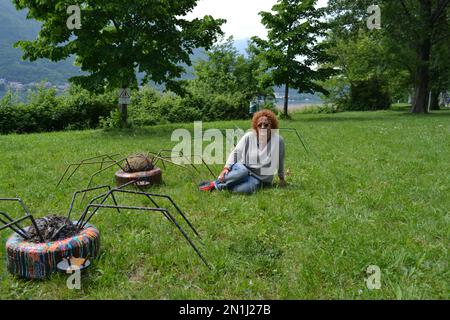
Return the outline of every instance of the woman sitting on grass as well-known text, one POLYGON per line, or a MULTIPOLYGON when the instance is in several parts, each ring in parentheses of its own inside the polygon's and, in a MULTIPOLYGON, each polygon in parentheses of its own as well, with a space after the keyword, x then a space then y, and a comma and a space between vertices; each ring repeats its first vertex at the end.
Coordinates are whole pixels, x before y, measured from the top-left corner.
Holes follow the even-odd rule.
POLYGON ((280 180, 279 185, 283 187, 286 185, 284 174, 284 160, 285 150, 283 138, 277 134, 278 125, 278 121, 275 114, 269 110, 263 110, 254 114, 252 121, 252 130, 243 136, 229 156, 225 166, 217 180, 211 181, 203 182, 199 188, 200 190, 205 191, 222 190, 226 189, 233 192, 249 194, 255 192, 258 188, 272 183, 274 174, 278 171, 278 175, 280 180))

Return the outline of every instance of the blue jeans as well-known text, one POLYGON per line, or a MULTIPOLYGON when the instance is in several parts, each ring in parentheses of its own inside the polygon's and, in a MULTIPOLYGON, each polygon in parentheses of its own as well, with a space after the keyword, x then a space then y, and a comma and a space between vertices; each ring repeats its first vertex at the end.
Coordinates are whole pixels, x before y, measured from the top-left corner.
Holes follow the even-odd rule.
POLYGON ((231 168, 231 170, 225 175, 223 183, 218 180, 214 181, 216 189, 220 191, 220 190, 227 189, 233 192, 237 193, 250 194, 256 191, 261 184, 261 181, 254 177, 250 175, 250 171, 241 163, 235 163, 231 168))

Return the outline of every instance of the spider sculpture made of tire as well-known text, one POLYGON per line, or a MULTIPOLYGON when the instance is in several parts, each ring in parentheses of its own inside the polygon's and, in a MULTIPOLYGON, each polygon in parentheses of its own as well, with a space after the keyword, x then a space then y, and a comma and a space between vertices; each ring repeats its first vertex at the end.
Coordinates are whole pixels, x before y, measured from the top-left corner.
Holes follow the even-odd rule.
POLYGON ((0 211, 0 231, 9 229, 14 232, 8 240, 6 245, 8 270, 13 274, 28 279, 43 279, 55 271, 57 264, 66 258, 74 257, 81 258, 95 258, 98 254, 100 245, 99 240, 99 231, 88 222, 101 210, 114 209, 119 213, 123 210, 130 210, 144 212, 157 212, 162 214, 182 235, 206 266, 210 267, 206 259, 169 209, 162 207, 158 204, 159 199, 167 200, 176 212, 189 227, 202 244, 200 235, 180 208, 170 196, 162 194, 148 193, 143 190, 136 181, 132 181, 119 187, 113 188, 107 185, 76 191, 73 195, 65 221, 59 228, 45 235, 39 227, 39 219, 35 219, 24 203, 20 198, 0 198, 0 202, 16 202, 20 204, 25 215, 14 220, 8 213, 0 211), (96 191, 102 189, 108 190, 91 199, 80 214, 80 218, 74 221, 71 220, 75 202, 78 195, 96 191), (134 206, 118 205, 115 194, 126 194, 136 197, 144 197, 151 202, 152 206, 134 206), (62 236, 69 225, 74 227, 73 233, 68 236, 62 236), (26 220, 30 220, 31 225, 27 227, 20 225, 26 220), (129 186, 136 186, 137 191, 125 188, 129 186), (110 198, 114 204, 105 204, 110 198), (30 230, 34 232, 35 240, 30 230))

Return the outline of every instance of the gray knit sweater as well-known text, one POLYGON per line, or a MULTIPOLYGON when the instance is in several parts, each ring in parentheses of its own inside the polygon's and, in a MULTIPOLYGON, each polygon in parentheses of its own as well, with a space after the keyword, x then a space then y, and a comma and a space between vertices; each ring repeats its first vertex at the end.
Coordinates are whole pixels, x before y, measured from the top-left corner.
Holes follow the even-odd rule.
POLYGON ((277 134, 272 134, 270 139, 267 143, 267 146, 261 146, 258 141, 257 135, 255 131, 250 131, 245 134, 238 143, 229 156, 225 166, 229 168, 235 163, 239 162, 245 165, 252 173, 254 175, 265 183, 271 183, 273 180, 273 176, 278 172, 279 179, 284 179, 284 167, 285 147, 283 138, 277 134))

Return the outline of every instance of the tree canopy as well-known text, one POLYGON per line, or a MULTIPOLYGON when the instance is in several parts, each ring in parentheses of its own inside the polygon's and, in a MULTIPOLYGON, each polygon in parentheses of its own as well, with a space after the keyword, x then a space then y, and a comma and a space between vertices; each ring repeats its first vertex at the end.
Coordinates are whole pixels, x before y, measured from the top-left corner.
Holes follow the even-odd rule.
POLYGON ((145 74, 141 84, 145 84, 151 80, 158 84, 165 83, 167 88, 177 92, 181 91, 180 81, 175 81, 180 78, 184 69, 181 64, 191 65, 190 56, 195 48, 201 47, 208 48, 215 42, 217 35, 222 33, 220 27, 224 21, 207 16, 189 21, 183 17, 196 6, 198 0, 132 0, 128 1, 116 0, 43 0, 39 1, 25 0, 13 0, 18 9, 29 9, 28 17, 43 22, 38 38, 32 41, 20 41, 16 44, 24 50, 24 58, 33 61, 39 58, 47 58, 53 61, 63 60, 72 55, 76 55, 76 62, 88 75, 72 77, 70 81, 93 91, 102 91, 106 88, 137 87, 136 73, 140 72, 145 74), (72 5, 78 5, 81 12, 81 28, 70 30, 67 26, 67 8, 72 5))
POLYGON ((288 94, 290 86, 304 93, 327 92, 318 82, 329 77, 333 72, 332 68, 322 67, 330 58, 326 51, 326 44, 320 40, 326 35, 327 25, 324 21, 324 10, 315 7, 317 0, 279 0, 272 8, 273 12, 261 12, 262 22, 268 31, 268 40, 264 40, 257 37, 253 38, 254 42, 259 46, 270 70, 275 85, 285 85, 285 92, 284 115, 288 116, 288 94))
MULTIPOLYGON (((418 113, 424 113, 428 111, 429 94, 432 89, 439 87, 438 82, 442 83, 443 74, 447 74, 450 67, 442 54, 444 48, 449 46, 450 28, 449 24, 450 10, 450 0, 420 0, 400 1, 378 0, 377 4, 381 7, 382 21, 381 29, 372 31, 381 34, 383 38, 383 44, 390 53, 391 61, 401 66, 410 73, 411 85, 414 89, 414 97, 411 112, 418 113)), ((338 33, 340 37, 352 37, 364 27, 367 16, 367 9, 373 2, 369 0, 330 0, 328 10, 333 19, 334 31, 338 33)))

